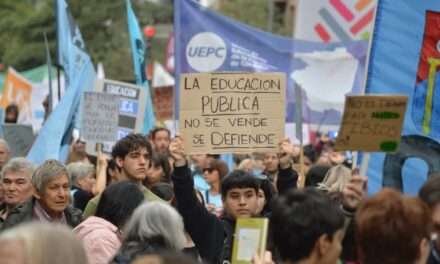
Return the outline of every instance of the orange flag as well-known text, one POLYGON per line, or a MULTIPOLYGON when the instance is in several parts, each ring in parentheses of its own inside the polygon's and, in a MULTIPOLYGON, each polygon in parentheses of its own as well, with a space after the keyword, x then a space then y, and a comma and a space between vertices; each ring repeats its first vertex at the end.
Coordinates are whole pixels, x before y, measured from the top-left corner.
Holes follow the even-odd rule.
POLYGON ((0 107, 4 109, 10 104, 14 103, 18 105, 20 112, 20 116, 22 116, 26 119, 30 119, 32 116, 31 104, 32 84, 22 76, 18 73, 10 66, 6 77, 4 83, 3 93, 0 102, 0 107))

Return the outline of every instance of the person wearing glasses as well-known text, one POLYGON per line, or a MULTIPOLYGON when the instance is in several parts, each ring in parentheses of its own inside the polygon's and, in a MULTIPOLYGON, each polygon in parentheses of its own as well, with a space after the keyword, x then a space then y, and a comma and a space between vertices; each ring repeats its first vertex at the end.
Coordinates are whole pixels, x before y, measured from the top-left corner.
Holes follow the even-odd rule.
POLYGON ((202 193, 207 209, 212 213, 216 214, 218 216, 222 215, 223 207, 221 195, 221 182, 224 177, 228 174, 228 166, 223 160, 212 159, 208 162, 208 166, 203 168, 203 176, 210 188, 202 193))

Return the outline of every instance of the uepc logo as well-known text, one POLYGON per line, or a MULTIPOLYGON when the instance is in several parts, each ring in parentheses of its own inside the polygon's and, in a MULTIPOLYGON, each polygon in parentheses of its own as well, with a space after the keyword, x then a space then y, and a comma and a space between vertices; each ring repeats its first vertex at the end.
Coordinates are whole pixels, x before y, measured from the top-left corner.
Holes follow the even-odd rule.
POLYGON ((225 60, 227 54, 227 50, 225 42, 216 34, 209 32, 204 32, 196 35, 192 37, 188 44, 186 48, 186 57, 189 64, 193 69, 199 72, 207 72, 214 71, 221 67, 225 60))

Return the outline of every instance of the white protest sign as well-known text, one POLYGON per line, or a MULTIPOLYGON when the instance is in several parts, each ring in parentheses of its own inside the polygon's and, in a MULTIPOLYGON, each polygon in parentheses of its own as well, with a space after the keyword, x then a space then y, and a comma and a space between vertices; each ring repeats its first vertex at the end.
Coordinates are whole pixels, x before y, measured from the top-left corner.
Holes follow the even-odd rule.
POLYGON ((83 97, 81 127, 81 136, 87 141, 92 141, 100 143, 108 141, 115 141, 117 137, 118 120, 120 100, 119 96, 115 95, 96 92, 84 92, 83 97))
POLYGON ((180 82, 180 114, 179 127, 185 143, 185 148, 188 153, 209 153, 213 154, 230 153, 246 153, 258 151, 277 151, 279 141, 284 136, 285 116, 285 97, 286 85, 285 74, 281 73, 198 73, 196 74, 182 74, 180 82))

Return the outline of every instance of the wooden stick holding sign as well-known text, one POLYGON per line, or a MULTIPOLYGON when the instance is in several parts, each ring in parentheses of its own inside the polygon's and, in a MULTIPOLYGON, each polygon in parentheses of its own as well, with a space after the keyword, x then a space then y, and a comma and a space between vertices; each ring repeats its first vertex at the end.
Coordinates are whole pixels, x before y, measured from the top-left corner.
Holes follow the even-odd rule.
POLYGON ((284 136, 285 116, 285 90, 286 78, 284 73, 199 73, 195 74, 182 74, 180 82, 180 119, 179 128, 184 140, 185 148, 189 154, 206 153, 216 154, 231 153, 249 153, 254 152, 277 151, 278 143, 284 136))

